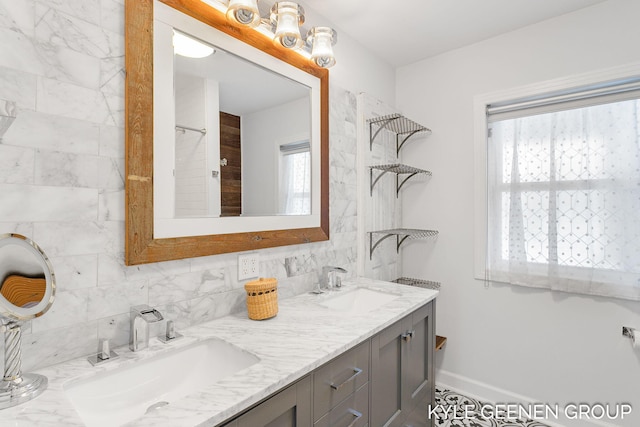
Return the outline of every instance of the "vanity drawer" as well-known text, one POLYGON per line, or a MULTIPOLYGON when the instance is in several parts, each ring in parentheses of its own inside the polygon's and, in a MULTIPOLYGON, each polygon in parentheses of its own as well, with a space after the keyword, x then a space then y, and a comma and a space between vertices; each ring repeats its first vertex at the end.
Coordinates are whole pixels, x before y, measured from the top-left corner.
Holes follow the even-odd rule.
POLYGON ((325 365, 317 369, 314 375, 314 381, 313 385, 314 393, 314 420, 317 420, 369 381, 369 371, 370 343, 367 341, 329 362, 325 365))
POLYGON ((355 393, 349 396, 314 424, 314 427, 365 427, 368 423, 368 385, 364 385, 358 389, 355 393))

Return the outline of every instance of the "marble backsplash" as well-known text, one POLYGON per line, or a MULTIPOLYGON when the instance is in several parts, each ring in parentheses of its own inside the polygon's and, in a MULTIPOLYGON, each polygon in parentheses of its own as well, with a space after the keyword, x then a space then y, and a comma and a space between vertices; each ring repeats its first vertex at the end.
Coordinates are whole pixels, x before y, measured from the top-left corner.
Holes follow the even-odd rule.
MULTIPOLYGON (((124 0, 24 0, 0 2, 0 105, 11 105, 11 114, 0 117, 4 126, 0 135, 0 233, 15 232, 30 237, 42 247, 53 263, 59 290, 52 309, 42 317, 24 325, 23 370, 31 370, 95 352, 99 339, 110 338, 114 347, 127 344, 129 331, 129 307, 142 302, 158 308, 167 318, 176 320, 177 330, 245 309, 243 283, 237 280, 237 253, 129 267, 124 265, 124 0)), ((356 268, 356 98, 352 93, 332 86, 330 93, 330 201, 331 241, 260 250, 260 275, 279 279, 280 299, 309 291, 317 280, 317 270, 324 265, 344 266, 352 276, 356 268)))

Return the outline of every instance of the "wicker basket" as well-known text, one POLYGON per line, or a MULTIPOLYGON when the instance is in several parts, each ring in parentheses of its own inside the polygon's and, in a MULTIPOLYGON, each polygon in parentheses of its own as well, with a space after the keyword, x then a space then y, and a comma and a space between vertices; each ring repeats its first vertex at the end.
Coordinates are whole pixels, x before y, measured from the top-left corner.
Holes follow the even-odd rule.
POLYGON ((278 311, 277 292, 277 279, 273 278, 262 278, 245 284, 245 289, 247 293, 247 308, 249 318, 253 320, 264 320, 276 316, 278 311))

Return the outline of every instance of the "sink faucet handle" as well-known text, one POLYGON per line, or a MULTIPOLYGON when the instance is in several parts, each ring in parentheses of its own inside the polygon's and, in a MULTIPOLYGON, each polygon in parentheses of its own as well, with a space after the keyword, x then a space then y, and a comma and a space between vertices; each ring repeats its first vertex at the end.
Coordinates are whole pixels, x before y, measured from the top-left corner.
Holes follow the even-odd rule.
POLYGON ((110 343, 108 339, 102 339, 104 340, 100 340, 100 342, 98 352, 98 357, 102 360, 108 360, 110 357, 110 343))
POLYGON ((87 358, 88 361, 94 366, 111 360, 117 359, 119 356, 118 354, 110 349, 110 344, 109 339, 103 339, 99 341, 98 350, 96 354, 87 358))
POLYGON ((173 320, 168 320, 166 324, 166 338, 170 339, 174 339, 176 336, 174 322, 173 320))
POLYGON ((161 335, 157 338, 162 342, 167 343, 174 340, 182 337, 182 335, 176 332, 175 329, 175 324, 173 320, 167 320, 166 325, 166 331, 164 335, 161 335))

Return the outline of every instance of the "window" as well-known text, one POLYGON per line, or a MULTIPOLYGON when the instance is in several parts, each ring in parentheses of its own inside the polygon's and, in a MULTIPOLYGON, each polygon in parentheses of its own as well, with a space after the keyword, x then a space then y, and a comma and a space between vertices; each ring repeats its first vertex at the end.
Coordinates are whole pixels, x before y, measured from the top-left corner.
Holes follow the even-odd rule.
POLYGON ((640 300, 640 83, 616 82, 517 101, 487 105, 486 173, 486 276, 488 280, 573 292, 640 300))
POLYGON ((311 212, 311 186, 310 145, 308 141, 285 144, 280 146, 280 188, 279 195, 280 213, 287 215, 309 215, 311 212))

